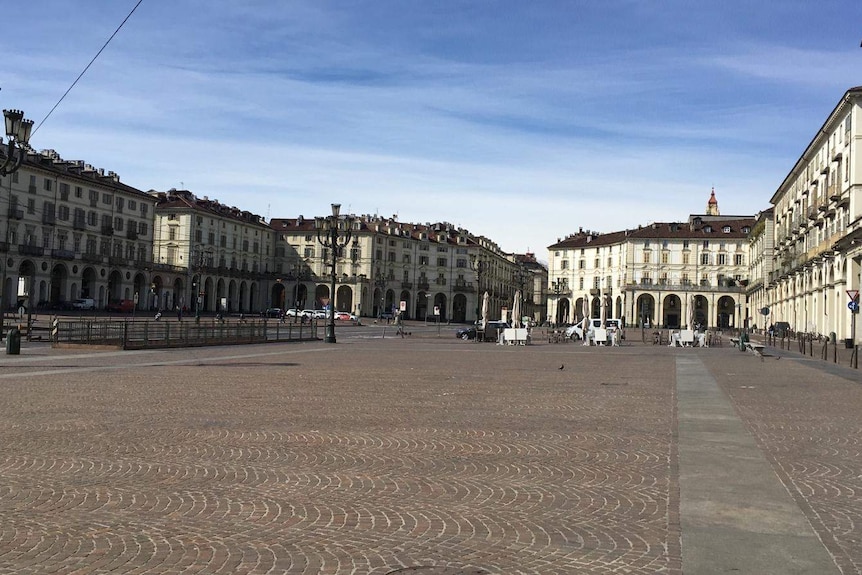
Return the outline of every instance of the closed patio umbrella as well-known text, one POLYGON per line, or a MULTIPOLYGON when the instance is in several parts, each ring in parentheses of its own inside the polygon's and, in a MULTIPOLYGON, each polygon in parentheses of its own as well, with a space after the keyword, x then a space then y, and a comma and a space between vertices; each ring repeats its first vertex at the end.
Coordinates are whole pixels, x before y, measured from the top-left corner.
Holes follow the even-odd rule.
POLYGON ((521 291, 517 290, 515 293, 512 311, 513 318, 512 323, 513 328, 521 328, 521 302, 522 298, 521 291))

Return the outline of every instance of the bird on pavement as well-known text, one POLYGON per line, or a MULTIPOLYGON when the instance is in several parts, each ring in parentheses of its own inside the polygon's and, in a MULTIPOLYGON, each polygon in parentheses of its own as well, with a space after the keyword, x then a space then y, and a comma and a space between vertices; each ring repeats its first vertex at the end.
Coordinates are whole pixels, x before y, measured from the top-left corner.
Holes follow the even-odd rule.
POLYGON ((564 368, 564 366, 562 363, 558 369, 561 370, 565 369, 564 368))

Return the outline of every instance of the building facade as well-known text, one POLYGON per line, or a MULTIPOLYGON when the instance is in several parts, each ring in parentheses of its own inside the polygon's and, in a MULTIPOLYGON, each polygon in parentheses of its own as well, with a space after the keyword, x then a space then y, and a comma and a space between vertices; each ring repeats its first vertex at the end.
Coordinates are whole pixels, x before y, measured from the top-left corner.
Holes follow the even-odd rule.
POLYGON ((276 279, 273 229, 259 216, 205 197, 199 198, 189 191, 172 189, 167 192, 150 192, 156 202, 153 239, 153 257, 150 307, 167 310, 238 313, 258 312, 271 306, 270 289, 276 279))
MULTIPOLYGON (((350 241, 336 261, 335 309, 374 318, 401 312, 406 319, 448 322, 474 322, 479 314, 482 295, 488 291, 492 314, 497 318, 504 307, 512 305, 515 289, 524 281, 525 265, 511 254, 504 253, 494 242, 447 223, 423 224, 400 222, 396 219, 370 215, 346 217, 344 224, 350 226, 350 241)), ((331 255, 318 239, 318 233, 322 228, 322 219, 300 217, 291 219, 273 219, 270 224, 275 233, 276 273, 282 279, 274 285, 272 299, 284 307, 322 308, 330 301, 331 255)))
POLYGON ((690 216, 687 222, 655 223, 635 229, 602 234, 583 230, 549 246, 549 317, 557 324, 579 323, 585 316, 594 317, 618 318, 633 326, 677 328, 699 325, 718 328, 743 327, 753 321, 745 294, 749 271, 749 235, 755 223, 753 216, 721 216, 713 190, 705 214, 690 216))
POLYGON ((77 298, 92 298, 100 308, 111 301, 136 298, 148 292, 153 241, 152 228, 156 200, 146 193, 120 182, 119 176, 79 161, 66 161, 51 149, 29 154, 20 169, 0 180, 0 203, 3 207, 0 273, 0 300, 5 310, 22 305, 28 309, 71 301, 77 298))
POLYGON ((769 322, 787 322, 794 331, 826 334, 835 333, 838 338, 859 341, 858 332, 855 328, 856 315, 847 307, 850 301, 847 291, 860 290, 860 273, 862 269, 862 175, 859 171, 861 136, 860 131, 862 87, 849 89, 837 104, 770 199, 774 215, 774 261, 771 269, 754 270, 764 288, 759 300, 770 311, 769 322))

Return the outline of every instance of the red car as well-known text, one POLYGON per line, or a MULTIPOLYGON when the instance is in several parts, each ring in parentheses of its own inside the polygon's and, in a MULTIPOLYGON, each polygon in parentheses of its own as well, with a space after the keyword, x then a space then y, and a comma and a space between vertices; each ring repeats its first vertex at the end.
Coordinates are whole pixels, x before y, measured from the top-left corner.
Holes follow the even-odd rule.
POLYGON ((113 302, 109 303, 105 306, 105 310, 109 312, 130 313, 134 310, 135 306, 134 302, 131 300, 120 300, 113 302))

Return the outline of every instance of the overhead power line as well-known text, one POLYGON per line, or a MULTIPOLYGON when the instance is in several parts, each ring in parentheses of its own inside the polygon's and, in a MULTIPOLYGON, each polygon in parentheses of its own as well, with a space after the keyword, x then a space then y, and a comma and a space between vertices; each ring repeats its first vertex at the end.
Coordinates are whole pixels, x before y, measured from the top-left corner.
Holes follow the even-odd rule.
POLYGON ((57 102, 45 116, 31 133, 35 134, 65 98, 104 50, 136 10, 143 0, 138 0, 136 4, 91 60, 57 102))

